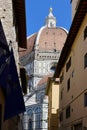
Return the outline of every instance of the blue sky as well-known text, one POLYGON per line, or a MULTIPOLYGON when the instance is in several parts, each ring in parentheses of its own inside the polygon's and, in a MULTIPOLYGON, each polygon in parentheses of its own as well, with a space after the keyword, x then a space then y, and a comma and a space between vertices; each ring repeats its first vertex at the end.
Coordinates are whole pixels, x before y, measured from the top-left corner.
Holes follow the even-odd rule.
POLYGON ((71 7, 70 0, 25 0, 26 2, 26 20, 27 32, 27 36, 28 36, 36 32, 38 32, 41 27, 45 25, 45 19, 47 15, 48 17, 49 12, 49 8, 52 7, 53 9, 53 13, 57 20, 57 27, 61 27, 59 26, 63 27, 69 31, 71 23, 71 7))

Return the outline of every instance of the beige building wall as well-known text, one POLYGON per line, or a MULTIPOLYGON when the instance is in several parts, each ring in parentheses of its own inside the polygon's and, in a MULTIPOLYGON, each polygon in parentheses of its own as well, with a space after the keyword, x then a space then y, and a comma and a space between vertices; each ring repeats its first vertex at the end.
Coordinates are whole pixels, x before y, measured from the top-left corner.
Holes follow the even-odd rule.
POLYGON ((58 83, 53 82, 52 85, 52 113, 56 113, 58 108, 59 108, 59 87, 58 83))
POLYGON ((85 106, 84 101, 85 93, 87 93, 87 68, 84 68, 84 57, 87 52, 87 37, 84 41, 84 31, 87 25, 87 14, 84 19, 77 35, 74 42, 69 55, 68 54, 67 60, 63 68, 62 69, 60 76, 63 74, 64 76, 64 78, 61 84, 60 85, 60 106, 59 104, 60 109, 60 113, 63 112, 63 119, 60 123, 60 129, 63 130, 74 130, 74 129, 76 125, 81 123, 83 129, 79 128, 81 130, 86 128, 87 130, 87 106, 85 106), (67 73, 66 71, 66 64, 68 61, 71 56, 71 66, 68 71, 67 73), (70 115, 67 119, 66 116, 66 112, 67 106, 70 106, 70 115), (67 89, 67 82, 70 77, 70 87, 68 91, 67 89))
POLYGON ((58 130, 58 114, 57 110, 59 109, 59 95, 58 97, 59 93, 59 87, 58 82, 56 82, 51 79, 49 81, 47 94, 48 96, 48 100, 49 104, 48 107, 48 130, 54 130, 52 129, 58 130))
POLYGON ((71 4, 72 2, 72 21, 77 10, 78 6, 80 0, 72 0, 71 4))

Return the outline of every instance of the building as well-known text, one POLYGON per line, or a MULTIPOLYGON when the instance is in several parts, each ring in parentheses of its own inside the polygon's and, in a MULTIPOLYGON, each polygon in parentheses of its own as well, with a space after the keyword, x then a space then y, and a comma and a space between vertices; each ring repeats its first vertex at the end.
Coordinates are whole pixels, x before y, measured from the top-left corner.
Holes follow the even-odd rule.
MULTIPOLYGON (((37 104, 38 104, 36 99, 37 95, 36 93, 37 89, 39 92, 39 83, 43 78, 51 73, 54 73, 56 67, 61 51, 61 50, 64 45, 67 35, 67 30, 61 27, 57 27, 56 24, 56 19, 53 14, 52 9, 53 8, 50 8, 48 16, 46 17, 45 24, 44 26, 40 28, 40 30, 36 33, 33 34, 27 38, 27 51, 21 50, 22 52, 20 54, 20 59, 21 65, 22 65, 26 68, 27 74, 29 78, 28 83, 28 93, 25 97, 25 103, 28 110, 29 111, 31 110, 31 106, 32 106, 32 110, 35 110, 35 106, 37 106, 37 104), (31 97, 30 99, 30 95, 32 95, 31 97), (36 105, 34 105, 35 103, 36 105)), ((40 102, 41 106, 43 103, 44 102, 40 102)), ((35 125, 36 124, 33 124, 33 130, 35 125)), ((45 129, 43 128, 37 128, 40 129, 45 129)), ((41 92, 41 88, 43 88, 42 86, 40 89, 41 92)), ((44 90, 45 92, 45 88, 46 88, 45 86, 44 90)), ((29 116, 31 115, 29 114, 28 114, 29 116)), ((33 113, 32 116, 33 118, 33 113)))
POLYGON ((72 0, 71 0, 72 8, 72 19, 73 19, 75 15, 78 8, 78 7, 80 0, 74 0, 76 1, 72 0))
POLYGON ((38 88, 30 95, 29 96, 27 100, 26 98, 25 103, 26 103, 28 99, 30 101, 30 104, 28 105, 26 105, 26 112, 24 114, 23 125, 24 123, 24 130, 29 129, 29 130, 34 129, 32 130, 36 129, 40 129, 47 130, 48 126, 48 120, 47 122, 48 118, 47 120, 48 116, 48 100, 47 96, 45 96, 46 83, 48 76, 45 76, 38 84, 38 88))
MULTIPOLYGON (((2 46, 5 44, 9 49, 9 53, 12 46, 13 50, 13 54, 15 58, 15 63, 17 67, 18 76, 20 77, 20 71, 19 60, 19 56, 18 51, 19 47, 26 48, 26 27, 25 10, 25 5, 24 0, 16 0, 18 1, 10 0, 0 0, 0 130, 11 130, 22 129, 21 122, 21 116, 19 115, 12 116, 7 118, 6 120, 4 119, 5 111, 6 100, 5 96, 6 96, 4 92, 3 91, 3 87, 1 85, 1 77, 3 77, 3 84, 5 81, 5 77, 1 76, 3 75, 3 70, 1 73, 2 68, 3 68, 1 64, 3 52, 6 53, 6 50, 2 49, 2 46)), ((13 86, 16 87, 16 84, 13 86)), ((12 106, 9 107, 12 108, 12 106)), ((8 86, 3 86, 6 87, 8 86)), ((7 73, 6 74, 7 76, 7 73)))
MULTIPOLYGON (((61 130, 86 130, 87 128, 87 115, 86 117, 87 109, 87 79, 86 81, 87 73, 87 43, 86 45, 87 39, 87 1, 85 0, 81 0, 83 1, 80 1, 77 9, 71 26, 70 31, 67 38, 58 63, 57 65, 57 69, 54 75, 55 78, 58 77, 60 78, 60 85, 59 89, 60 93, 59 108, 59 117, 60 121, 59 128, 61 130)), ((74 2, 73 0, 72 2, 74 2)))
POLYGON ((31 91, 35 88, 36 88, 39 81, 46 75, 47 75, 52 72, 55 67, 56 64, 60 55, 61 50, 64 44, 64 42, 67 36, 67 32, 64 28, 60 27, 56 27, 56 19, 53 15, 52 13, 52 9, 50 9, 50 12, 46 19, 46 23, 45 26, 41 27, 38 33, 33 34, 27 38, 27 50, 24 52, 20 52, 20 60, 21 64, 25 66, 28 74, 29 76, 29 90, 31 91), (46 69, 47 67, 47 71, 46 69), (45 69, 42 69, 43 68, 45 69))
POLYGON ((46 88, 46 94, 48 97, 48 104, 49 102, 48 109, 48 130, 54 130, 52 129, 58 130, 58 124, 59 120, 58 122, 58 116, 59 102, 59 82, 58 78, 55 82, 55 80, 53 80, 53 77, 48 77, 48 80, 46 88))

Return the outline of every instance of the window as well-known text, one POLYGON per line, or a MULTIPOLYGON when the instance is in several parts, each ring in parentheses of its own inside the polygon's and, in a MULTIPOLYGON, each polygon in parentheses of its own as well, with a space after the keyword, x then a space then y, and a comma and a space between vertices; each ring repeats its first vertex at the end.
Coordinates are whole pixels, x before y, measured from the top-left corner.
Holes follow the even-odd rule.
POLYGON ((40 114, 36 114, 36 129, 41 129, 41 115, 40 114))
POLYGON ((41 62, 39 62, 39 67, 41 67, 41 62))
POLYGON ((45 68, 43 68, 43 73, 45 73, 45 68))
POLYGON ((52 62, 51 65, 50 70, 51 72, 55 72, 57 64, 56 62, 52 62))
POLYGON ((1 130, 2 118, 2 105, 0 103, 0 130, 1 130))
POLYGON ((61 123, 63 120, 63 112, 61 112, 59 118, 61 123))
POLYGON ((73 69, 72 73, 72 77, 74 77, 74 73, 75 73, 73 69))
POLYGON ((66 65, 66 73, 68 71, 71 65, 71 56, 70 58, 66 65))
POLYGON ((82 123, 78 123, 80 124, 75 124, 74 126, 74 130, 82 130, 82 123))
POLYGON ((70 87, 70 77, 67 82, 67 91, 69 91, 70 87))
POLYGON ((39 73, 41 73, 41 68, 39 68, 39 73))
POLYGON ((53 25, 51 21, 50 23, 50 27, 54 26, 53 25))
POLYGON ((66 109, 66 118, 69 118, 70 116, 70 107, 69 105, 66 109))
POLYGON ((50 68, 51 72, 55 72, 56 68, 57 67, 53 66, 50 68))
POLYGON ((32 130, 32 121, 33 120, 29 119, 29 130, 32 130))
POLYGON ((87 52, 84 57, 84 68, 86 68, 87 66, 87 52))
POLYGON ((84 95, 84 106, 87 106, 87 91, 84 95))
POLYGON ((43 63, 43 67, 45 67, 46 63, 43 63))
POLYGON ((87 35, 87 25, 84 31, 84 41, 86 39, 87 35))

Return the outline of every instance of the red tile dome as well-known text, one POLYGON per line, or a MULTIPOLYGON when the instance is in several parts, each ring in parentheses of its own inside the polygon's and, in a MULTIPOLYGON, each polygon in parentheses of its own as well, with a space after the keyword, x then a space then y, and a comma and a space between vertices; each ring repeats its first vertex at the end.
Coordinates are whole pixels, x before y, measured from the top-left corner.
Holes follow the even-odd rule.
POLYGON ((47 51, 56 49, 57 50, 61 50, 65 42, 67 36, 67 32, 64 28, 58 27, 60 28, 49 28, 46 26, 45 26, 41 28, 38 33, 36 39, 35 45, 36 49, 40 50, 44 50, 47 51))

